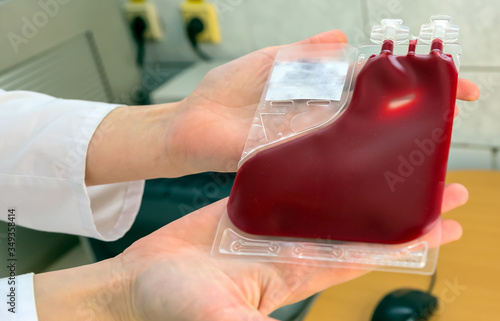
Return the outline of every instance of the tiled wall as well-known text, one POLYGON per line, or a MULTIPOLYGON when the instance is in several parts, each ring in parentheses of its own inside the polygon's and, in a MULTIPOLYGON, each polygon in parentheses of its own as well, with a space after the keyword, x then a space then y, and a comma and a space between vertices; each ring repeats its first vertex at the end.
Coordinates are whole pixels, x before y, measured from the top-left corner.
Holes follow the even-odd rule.
MULTIPOLYGON (((460 41, 463 47, 461 76, 475 81, 481 86, 482 96, 478 103, 460 103, 461 113, 455 125, 450 163, 450 169, 463 168, 499 168, 500 161, 493 152, 500 142, 500 96, 500 0, 494 0, 345 0, 211 0, 218 5, 223 41, 220 45, 203 45, 204 50, 212 56, 218 58, 234 58, 266 46, 290 43, 329 29, 342 29, 352 43, 366 43, 371 25, 387 17, 402 18, 411 29, 413 34, 417 34, 421 24, 427 22, 432 14, 443 13, 452 15, 454 20, 461 28, 460 41)), ((150 0, 156 3, 160 11, 167 39, 159 43, 150 45, 148 59, 152 61, 196 60, 185 38, 179 12, 179 5, 183 0, 150 0)))

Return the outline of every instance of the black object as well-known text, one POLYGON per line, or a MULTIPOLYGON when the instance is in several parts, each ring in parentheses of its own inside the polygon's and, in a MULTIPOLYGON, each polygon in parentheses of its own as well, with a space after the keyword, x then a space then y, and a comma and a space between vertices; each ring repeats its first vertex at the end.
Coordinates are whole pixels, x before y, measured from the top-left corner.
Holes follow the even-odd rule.
POLYGON ((372 317, 372 321, 428 321, 435 311, 438 305, 438 300, 430 293, 412 289, 401 289, 391 292, 382 299, 375 310, 372 317))
MULTIPOLYGON (((131 27, 134 39, 137 45, 137 53, 136 62, 140 69, 143 71, 145 56, 145 35, 147 27, 146 21, 142 17, 138 16, 132 20, 131 27)), ((142 95, 138 95, 134 100, 135 105, 148 105, 151 103, 150 98, 150 93, 146 91, 142 95)))
POLYGON ((137 64, 141 67, 142 67, 144 63, 145 49, 145 34, 147 26, 145 20, 141 17, 135 17, 132 22, 131 27, 133 32, 134 38, 136 41, 138 47, 137 54, 137 64))
POLYGON ((186 27, 188 38, 193 49, 196 54, 202 59, 206 61, 211 60, 211 58, 199 48, 197 39, 197 35, 201 33, 204 29, 204 25, 202 20, 198 18, 192 18, 186 27))

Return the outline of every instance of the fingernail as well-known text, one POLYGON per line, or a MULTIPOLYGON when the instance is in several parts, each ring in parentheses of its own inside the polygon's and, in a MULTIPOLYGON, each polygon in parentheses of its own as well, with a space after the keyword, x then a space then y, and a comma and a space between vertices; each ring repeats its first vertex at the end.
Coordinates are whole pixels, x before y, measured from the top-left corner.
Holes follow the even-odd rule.
POLYGON ((477 99, 480 97, 480 90, 477 86, 474 93, 474 98, 477 99))

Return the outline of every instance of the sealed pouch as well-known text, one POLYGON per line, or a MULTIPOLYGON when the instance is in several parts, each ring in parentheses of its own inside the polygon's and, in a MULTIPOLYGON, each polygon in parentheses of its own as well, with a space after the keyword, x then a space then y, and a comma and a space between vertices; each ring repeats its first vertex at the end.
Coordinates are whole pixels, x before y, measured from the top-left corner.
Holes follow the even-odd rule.
POLYGON ((427 274, 434 272, 441 235, 440 213, 455 104, 460 47, 457 43, 458 27, 451 24, 448 16, 433 16, 430 23, 422 26, 419 38, 410 39, 409 30, 400 20, 386 19, 373 28, 371 38, 374 44, 357 48, 346 44, 317 44, 285 47, 278 52, 248 137, 225 214, 221 220, 212 251, 214 255, 241 259, 388 270, 427 274))

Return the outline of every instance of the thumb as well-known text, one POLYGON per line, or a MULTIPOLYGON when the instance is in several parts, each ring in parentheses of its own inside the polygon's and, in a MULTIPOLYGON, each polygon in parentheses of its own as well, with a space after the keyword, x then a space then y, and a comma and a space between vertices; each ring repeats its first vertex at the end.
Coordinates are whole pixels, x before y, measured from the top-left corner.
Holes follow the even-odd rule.
POLYGON ((300 41, 294 44, 308 44, 331 43, 347 43, 347 38, 345 34, 340 30, 332 30, 330 31, 324 32, 313 36, 307 39, 300 41))
POLYGON ((298 42, 291 44, 278 46, 268 47, 260 50, 260 52, 267 55, 273 59, 279 49, 285 47, 292 45, 316 44, 325 43, 347 43, 347 37, 342 31, 338 30, 332 30, 330 31, 324 32, 298 42))

